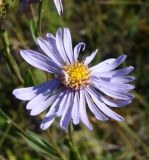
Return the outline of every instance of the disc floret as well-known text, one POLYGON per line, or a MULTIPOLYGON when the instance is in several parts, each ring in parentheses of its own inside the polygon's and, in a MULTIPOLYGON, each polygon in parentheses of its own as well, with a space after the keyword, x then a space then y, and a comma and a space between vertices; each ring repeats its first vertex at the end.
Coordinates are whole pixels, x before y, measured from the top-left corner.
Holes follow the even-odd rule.
POLYGON ((65 71, 65 76, 63 76, 62 81, 63 84, 68 88, 70 88, 76 90, 81 89, 89 85, 90 83, 90 74, 88 70, 87 66, 86 66, 81 62, 75 62, 74 64, 70 64, 63 67, 64 73, 65 71))

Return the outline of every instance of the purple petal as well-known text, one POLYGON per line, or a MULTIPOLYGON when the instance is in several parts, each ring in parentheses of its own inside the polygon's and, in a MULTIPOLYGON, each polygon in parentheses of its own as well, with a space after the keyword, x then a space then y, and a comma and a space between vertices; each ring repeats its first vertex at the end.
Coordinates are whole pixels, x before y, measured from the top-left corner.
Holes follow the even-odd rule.
POLYGON ((109 90, 111 89, 104 88, 100 88, 100 89, 96 87, 98 89, 105 94, 113 98, 119 99, 122 100, 130 100, 134 98, 134 95, 130 93, 121 92, 115 91, 109 90))
POLYGON ((112 91, 114 91, 118 92, 116 91, 121 92, 128 92, 136 87, 134 85, 126 84, 118 83, 106 82, 98 78, 99 79, 93 78, 91 80, 95 87, 99 88, 97 89, 103 88, 108 89, 112 91))
POLYGON ((47 33, 46 36, 50 43, 51 41, 55 49, 56 45, 56 39, 52 33, 47 33))
POLYGON ((45 130, 50 127, 50 125, 54 122, 55 118, 55 115, 52 115, 48 117, 47 114, 46 116, 41 123, 40 128, 42 129, 40 130, 45 130))
POLYGON ((60 0, 54 0, 55 5, 60 16, 61 16, 63 12, 63 8, 62 1, 60 0))
POLYGON ((67 128, 71 118, 72 104, 73 100, 72 102, 72 97, 73 95, 71 91, 70 93, 69 91, 67 100, 65 104, 65 109, 63 110, 62 117, 60 123, 60 127, 64 129, 66 129, 67 128))
POLYGON ((69 91, 68 90, 64 93, 66 94, 62 97, 64 98, 62 99, 60 104, 59 107, 58 111, 56 112, 56 116, 59 117, 62 115, 65 109, 67 101, 69 95, 69 91))
POLYGON ((43 51, 45 53, 49 56, 52 60, 53 61, 59 66, 61 67, 63 65, 63 61, 60 59, 61 58, 57 56, 56 52, 54 52, 52 47, 51 47, 50 43, 42 38, 37 38, 37 41, 40 47, 43 51))
POLYGON ((63 32, 61 28, 60 27, 57 31, 56 36, 56 45, 58 50, 62 57, 65 62, 69 64, 70 63, 68 59, 67 55, 64 49, 63 38, 63 32))
POLYGON ((95 69, 96 71, 104 73, 104 72, 108 72, 116 68, 123 62, 124 62, 127 56, 125 55, 121 55, 123 56, 120 56, 115 60, 111 63, 107 65, 106 64, 103 68, 102 66, 102 70, 100 64, 95 66, 91 68, 90 68, 94 73, 95 69))
POLYGON ((116 70, 103 73, 96 73, 92 72, 92 75, 99 77, 110 78, 115 77, 119 77, 129 74, 131 72, 133 72, 131 71, 135 68, 132 66, 128 66, 130 67, 124 67, 126 68, 116 70))
POLYGON ((90 85, 90 87, 93 91, 95 93, 99 96, 98 97, 100 96, 100 101, 101 101, 111 107, 122 107, 127 105, 131 103, 133 101, 129 100, 122 100, 112 99, 104 96, 98 92, 92 87, 90 85))
POLYGON ((85 43, 81 42, 77 44, 74 49, 74 60, 77 61, 79 54, 82 48, 82 51, 86 50, 85 49, 85 43))
POLYGON ((56 116, 56 112, 58 111, 59 107, 60 104, 65 94, 65 89, 64 91, 60 93, 60 94, 56 99, 52 105, 50 109, 45 116, 42 122, 41 123, 40 127, 42 130, 46 130, 53 122, 56 116))
POLYGON ((72 41, 70 31, 68 28, 64 28, 64 47, 67 55, 71 63, 75 62, 74 61, 73 54, 72 45, 72 41))
POLYGON ((122 84, 126 84, 136 79, 134 78, 136 77, 131 76, 127 76, 117 77, 110 77, 112 78, 104 77, 100 77, 93 75, 92 74, 91 79, 99 79, 105 82, 117 83, 122 84))
POLYGON ((48 39, 49 44, 51 47, 53 54, 57 55, 55 56, 58 57, 63 65, 65 65, 65 61, 67 60, 63 59, 63 58, 61 54, 59 52, 56 45, 56 39, 51 33, 47 33, 47 35, 46 35, 48 39))
POLYGON ((72 113, 70 114, 72 114, 72 118, 73 122, 75 125, 79 124, 79 95, 78 91, 75 91, 74 100, 72 109, 72 113))
POLYGON ((49 86, 39 94, 30 101, 28 103, 26 107, 28 109, 32 109, 38 105, 39 105, 45 101, 46 101, 46 100, 51 94, 54 90, 56 90, 59 85, 56 83, 54 83, 49 86))
POLYGON ((110 79, 110 82, 117 83, 125 83, 123 84, 128 83, 135 80, 135 77, 131 76, 125 76, 121 77, 114 77, 110 79))
POLYGON ((110 109, 103 103, 100 101, 100 96, 95 93, 91 90, 88 89, 88 92, 92 98, 94 102, 98 107, 101 111, 109 117, 111 117, 111 118, 116 120, 118 121, 122 121, 125 119, 123 117, 118 114, 114 112, 110 109))
POLYGON ((85 98, 82 90, 80 90, 80 101, 79 106, 80 118, 81 120, 89 130, 92 130, 93 129, 88 119, 86 111, 85 98))
POLYGON ((30 115, 35 116, 39 114, 48 108, 56 99, 56 97, 57 99, 59 95, 62 90, 63 89, 59 89, 55 94, 49 97, 50 96, 46 96, 42 97, 42 98, 39 102, 38 100, 40 99, 37 99, 37 104, 36 102, 34 107, 33 105, 32 108, 30 115))
POLYGON ((15 95, 15 97, 21 100, 26 100, 26 101, 30 100, 39 94, 43 91, 47 89, 47 87, 52 85, 53 83, 57 83, 58 86, 59 81, 56 80, 58 79, 53 79, 49 81, 37 86, 24 88, 15 89, 13 92, 13 95, 15 95))
POLYGON ((88 69, 94 73, 102 73, 102 72, 104 69, 105 68, 112 64, 116 59, 112 58, 110 59, 106 59, 108 60, 103 61, 96 65, 88 69))
POLYGON ((98 51, 98 49, 96 49, 90 56, 86 57, 84 64, 87 65, 90 63, 91 63, 91 62, 94 58, 96 55, 98 51))
POLYGON ((111 107, 122 107, 127 105, 131 103, 133 101, 129 100, 123 100, 125 101, 112 99, 105 97, 101 96, 101 100, 106 104, 111 107))
POLYGON ((22 57, 31 65, 42 70, 52 73, 59 73, 60 69, 52 60, 49 60, 51 59, 37 52, 30 50, 21 50, 20 52, 22 57))
POLYGON ((95 104, 91 102, 91 98, 87 92, 84 92, 88 106, 91 111, 98 120, 105 121, 109 119, 101 112, 100 111, 95 104))

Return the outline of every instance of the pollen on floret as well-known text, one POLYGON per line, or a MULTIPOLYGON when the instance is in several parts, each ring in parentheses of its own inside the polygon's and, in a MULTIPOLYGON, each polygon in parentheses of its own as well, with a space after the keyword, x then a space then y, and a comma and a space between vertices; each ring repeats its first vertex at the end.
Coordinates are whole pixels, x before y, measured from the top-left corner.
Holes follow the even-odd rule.
POLYGON ((86 67, 83 63, 75 62, 74 64, 70 64, 63 67, 63 69, 66 74, 65 77, 63 74, 61 77, 62 83, 68 88, 70 88, 76 90, 81 89, 89 85, 90 83, 90 72, 88 70, 87 65, 86 67))

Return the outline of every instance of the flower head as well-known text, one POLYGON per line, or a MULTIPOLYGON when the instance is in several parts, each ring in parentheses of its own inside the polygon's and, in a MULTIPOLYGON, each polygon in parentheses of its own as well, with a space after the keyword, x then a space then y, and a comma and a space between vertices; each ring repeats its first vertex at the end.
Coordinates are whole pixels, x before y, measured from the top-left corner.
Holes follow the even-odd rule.
MULTIPOLYGON (((28 4, 34 3, 38 3, 42 1, 43 0, 21 0, 21 8, 24 9, 26 8, 28 4)), ((57 10, 60 16, 61 14, 62 16, 63 10, 62 0, 54 0, 55 5, 57 10)))
POLYGON ((87 115, 86 106, 88 106, 90 110, 93 114, 98 120, 105 121, 110 118, 114 119, 118 121, 122 121, 125 119, 118 114, 112 111, 110 107, 121 107, 130 104, 134 96, 129 91, 133 89, 134 85, 127 84, 135 79, 133 76, 127 76, 133 70, 133 66, 126 67, 122 69, 116 69, 121 63, 125 61, 126 55, 119 56, 117 59, 112 58, 104 61, 92 67, 88 67, 88 66, 94 58, 96 56, 97 50, 93 52, 90 56, 86 57, 84 61, 80 62, 78 58, 80 51, 85 49, 85 44, 81 42, 75 46, 73 51, 70 30, 67 28, 61 29, 60 27, 57 31, 55 38, 52 34, 47 33, 47 40, 40 38, 37 39, 39 46, 46 55, 30 50, 21 50, 20 53, 23 58, 30 64, 35 67, 50 73, 54 74, 55 78, 44 83, 40 85, 26 88, 15 89, 13 93, 18 99, 28 101, 26 108, 32 111, 29 113, 33 116, 37 115, 49 108, 49 109, 43 120, 41 124, 41 129, 45 130, 50 126, 56 117, 61 117, 60 124, 61 128, 66 129, 71 119, 76 126, 81 120, 88 129, 92 130, 92 127, 87 115))

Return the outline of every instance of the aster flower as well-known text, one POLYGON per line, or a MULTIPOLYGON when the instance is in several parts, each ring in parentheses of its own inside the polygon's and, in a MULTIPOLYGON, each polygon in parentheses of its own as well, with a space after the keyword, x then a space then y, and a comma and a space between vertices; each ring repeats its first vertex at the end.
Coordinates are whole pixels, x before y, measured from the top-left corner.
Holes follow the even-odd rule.
MULTIPOLYGON (((42 1, 43 0, 21 0, 21 8, 24 9, 26 8, 28 4, 34 3, 38 3, 42 1)), ((60 16, 61 14, 62 16, 63 10, 62 0, 54 0, 55 5, 57 10, 60 16)))
POLYGON ((21 100, 28 101, 26 108, 29 110, 31 110, 30 115, 34 116, 39 114, 49 108, 49 109, 43 120, 41 124, 41 129, 46 130, 52 123, 56 117, 61 117, 60 124, 60 128, 66 129, 71 119, 75 125, 79 124, 80 120, 90 130, 92 130, 92 127, 87 115, 86 107, 88 106, 89 109, 92 113, 98 120, 105 121, 111 118, 118 121, 123 121, 124 118, 110 109, 113 107, 122 107, 131 103, 131 102, 134 97, 129 91, 133 89, 134 85, 127 84, 135 79, 133 76, 127 76, 133 70, 133 66, 126 67, 122 69, 116 69, 121 63, 125 61, 127 55, 121 55, 116 59, 114 58, 108 59, 92 67, 88 67, 88 66, 96 55, 97 51, 96 49, 91 55, 87 57, 81 63, 78 59, 80 51, 85 49, 85 44, 81 42, 77 44, 73 51, 72 45, 72 41, 70 32, 68 28, 63 29, 59 28, 57 32, 55 37, 49 33, 47 35, 47 40, 40 38, 37 39, 39 45, 41 49, 45 54, 45 55, 35 51, 31 50, 21 50, 20 53, 24 60, 25 60, 31 65, 35 67, 50 73, 54 74, 55 78, 52 79, 40 85, 30 87, 26 88, 15 89, 13 93, 15 97, 21 100))

